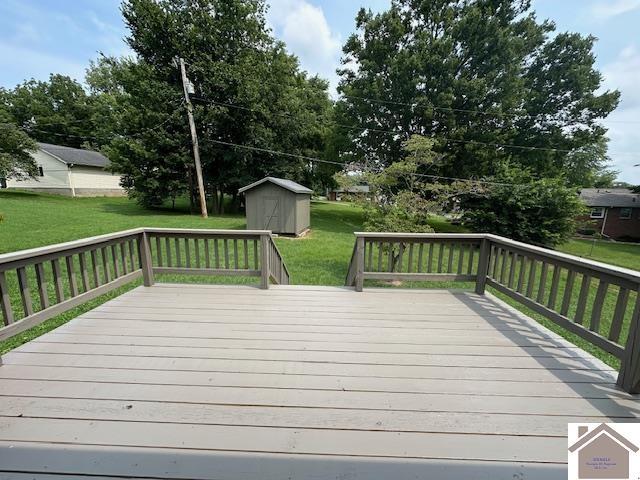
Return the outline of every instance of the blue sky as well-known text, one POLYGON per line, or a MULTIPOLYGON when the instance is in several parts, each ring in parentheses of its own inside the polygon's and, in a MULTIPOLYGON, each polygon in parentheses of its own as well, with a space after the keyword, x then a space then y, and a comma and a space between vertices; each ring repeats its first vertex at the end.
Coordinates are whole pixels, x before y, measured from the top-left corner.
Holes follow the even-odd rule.
MULTIPOLYGON (((126 32, 119 11, 119 0, 1 0, 0 8, 0 86, 11 87, 27 78, 46 79, 50 72, 64 73, 81 80, 89 61, 97 57, 97 52, 119 55, 130 52, 122 39, 126 32)), ((611 155, 614 168, 621 171, 620 179, 640 185, 640 167, 632 166, 640 161, 640 147, 637 143, 640 119, 640 0, 532 0, 539 18, 549 18, 555 21, 559 29, 594 34, 599 40, 596 45, 597 65, 604 76, 605 88, 618 88, 622 93, 622 103, 606 122, 609 129, 611 155)), ((341 46, 353 28, 355 15, 362 4, 377 11, 387 8, 390 0, 267 0, 271 6, 268 20, 276 35, 287 43, 289 50, 299 56, 303 68, 331 80, 334 87, 336 82, 335 70, 339 63, 341 46)))

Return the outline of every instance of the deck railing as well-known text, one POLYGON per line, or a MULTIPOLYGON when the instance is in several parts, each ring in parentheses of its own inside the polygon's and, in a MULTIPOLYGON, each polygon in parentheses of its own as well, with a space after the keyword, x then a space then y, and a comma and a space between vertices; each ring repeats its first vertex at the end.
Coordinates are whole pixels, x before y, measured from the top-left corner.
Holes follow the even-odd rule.
POLYGON ((345 284, 362 292, 364 280, 475 281, 475 291, 480 294, 489 286, 552 321, 566 330, 619 359, 621 364, 617 385, 630 392, 640 392, 640 272, 630 270, 592 261, 488 234, 410 234, 388 233, 356 233, 356 241, 345 284))
POLYGON ((141 277, 146 286, 154 285, 156 274, 258 276, 262 288, 268 288, 270 281, 281 284, 289 284, 289 273, 269 231, 138 228, 50 246, 0 255, 0 313, 4 327, 0 328, 0 340, 8 338, 40 323, 141 277))

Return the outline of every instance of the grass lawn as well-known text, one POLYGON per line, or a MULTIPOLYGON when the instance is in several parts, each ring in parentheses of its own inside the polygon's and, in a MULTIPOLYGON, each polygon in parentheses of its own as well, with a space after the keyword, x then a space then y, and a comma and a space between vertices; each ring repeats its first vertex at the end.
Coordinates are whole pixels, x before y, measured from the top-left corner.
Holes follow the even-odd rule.
MULTIPOLYGON (((187 205, 179 204, 175 210, 145 210, 126 198, 69 198, 57 196, 5 191, 0 193, 0 214, 4 215, 4 222, 0 223, 0 253, 42 246, 142 226, 156 227, 241 229, 245 227, 244 215, 215 216, 205 219, 189 214, 187 205)), ((290 271, 292 284, 343 285, 354 242, 353 231, 362 230, 362 210, 348 203, 313 202, 311 212, 312 232, 303 239, 278 238, 276 242, 290 271)), ((640 246, 598 242, 593 250, 590 241, 573 240, 562 246, 560 250, 584 257, 640 270, 640 246)), ((96 299, 1 343, 0 353, 11 349, 136 286, 132 284, 96 299)), ((610 364, 617 366, 615 359, 578 338, 563 331, 550 322, 502 296, 506 301, 610 364)), ((444 218, 435 217, 431 223, 436 232, 465 232, 464 227, 452 225, 444 218)), ((160 281, 187 281, 191 282, 212 281, 206 277, 163 276, 160 281)), ((444 288, 451 287, 469 287, 471 284, 432 283, 428 285, 444 288)), ((225 282, 256 282, 255 278, 243 279, 224 277, 225 282)), ((615 307, 614 300, 605 305, 605 314, 615 307)))

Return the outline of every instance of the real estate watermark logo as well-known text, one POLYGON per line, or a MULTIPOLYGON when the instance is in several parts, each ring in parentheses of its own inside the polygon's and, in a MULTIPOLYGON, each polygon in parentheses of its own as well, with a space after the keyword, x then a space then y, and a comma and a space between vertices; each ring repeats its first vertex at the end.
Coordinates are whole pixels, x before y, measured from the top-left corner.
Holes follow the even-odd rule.
POLYGON ((609 479, 640 480, 640 423, 603 424, 569 423, 568 428, 568 480, 609 479))

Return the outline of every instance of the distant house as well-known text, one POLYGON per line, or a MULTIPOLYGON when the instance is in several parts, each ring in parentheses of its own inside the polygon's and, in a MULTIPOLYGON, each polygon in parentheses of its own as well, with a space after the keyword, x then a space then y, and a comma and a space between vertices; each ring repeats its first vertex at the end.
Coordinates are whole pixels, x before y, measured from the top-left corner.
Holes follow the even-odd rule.
POLYGON ((24 180, 7 179, 5 183, 7 188, 18 188, 41 192, 58 194, 70 196, 121 196, 126 193, 120 185, 120 175, 112 173, 106 169, 110 163, 106 157, 98 152, 43 143, 38 143, 38 150, 32 154, 38 166, 38 176, 24 180))
POLYGON ((610 189, 602 188, 588 188, 580 191, 580 197, 590 209, 589 215, 579 219, 593 226, 596 231, 606 237, 619 240, 640 240, 640 194, 633 193, 631 190, 623 188, 614 188, 610 189))
POLYGON ((251 230, 270 230, 274 233, 292 235, 300 235, 310 227, 310 203, 312 190, 290 180, 272 177, 266 177, 258 181, 239 189, 239 193, 244 193, 246 210, 247 228, 251 230))
POLYGON ((360 195, 365 195, 369 194, 370 190, 369 185, 355 185, 350 187, 334 189, 327 192, 327 199, 331 201, 340 201, 347 198, 351 196, 360 195))
POLYGON ((632 443, 606 424, 602 424, 590 431, 587 426, 579 426, 579 439, 568 448, 570 452, 578 452, 578 479, 618 479, 629 478, 629 455, 639 450, 637 446, 632 443))

